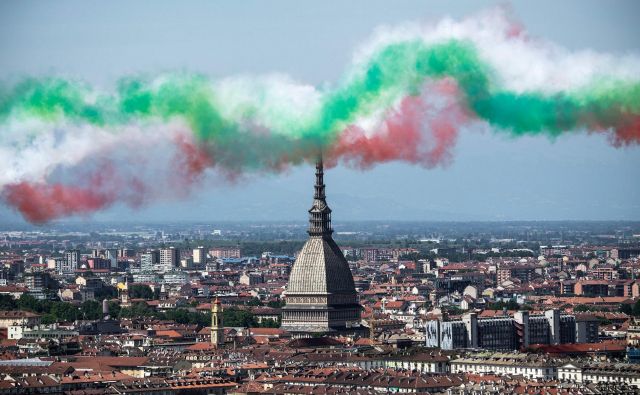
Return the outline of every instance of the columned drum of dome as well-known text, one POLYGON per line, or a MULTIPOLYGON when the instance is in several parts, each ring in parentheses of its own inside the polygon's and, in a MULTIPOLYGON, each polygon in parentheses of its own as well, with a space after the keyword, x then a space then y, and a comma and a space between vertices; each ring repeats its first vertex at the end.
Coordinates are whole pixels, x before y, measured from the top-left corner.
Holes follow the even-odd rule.
POLYGON ((349 332, 359 332, 361 311, 350 268, 340 249, 332 238, 331 211, 326 202, 322 158, 316 163, 316 179, 313 203, 309 213, 309 238, 303 247, 293 266, 285 294, 286 303, 282 312, 282 328, 301 335, 317 333, 334 334, 349 332))

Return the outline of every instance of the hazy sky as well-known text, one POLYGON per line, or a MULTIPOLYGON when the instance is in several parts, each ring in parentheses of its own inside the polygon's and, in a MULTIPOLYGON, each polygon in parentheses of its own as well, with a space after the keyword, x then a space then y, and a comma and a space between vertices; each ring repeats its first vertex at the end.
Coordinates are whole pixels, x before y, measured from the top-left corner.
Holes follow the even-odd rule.
MULTIPOLYGON (((338 80, 359 44, 366 41, 376 27, 414 21, 427 23, 445 16, 460 18, 498 4, 509 6, 531 35, 551 40, 570 49, 591 49, 617 54, 640 53, 640 1, 519 1, 508 3, 492 1, 201 1, 6 1, 0 2, 0 81, 28 75, 54 74, 79 78, 107 87, 124 74, 186 70, 203 73, 215 78, 239 74, 287 73, 297 80, 317 85, 338 80)), ((398 163, 379 166, 366 172, 342 168, 332 169, 326 176, 328 197, 336 221, 351 219, 484 220, 537 219, 640 219, 640 147, 612 148, 602 135, 568 134, 555 140, 529 137, 515 140, 485 131, 472 130, 462 134, 454 151, 455 159, 449 166, 430 170, 398 163)), ((231 186, 204 181, 187 200, 150 206, 137 211, 118 206, 97 215, 93 219, 162 220, 248 220, 304 219, 311 201, 313 174, 312 168, 296 168, 285 174, 261 178, 251 177, 231 186)), ((9 209, 0 205, 0 220, 20 219, 9 209)))

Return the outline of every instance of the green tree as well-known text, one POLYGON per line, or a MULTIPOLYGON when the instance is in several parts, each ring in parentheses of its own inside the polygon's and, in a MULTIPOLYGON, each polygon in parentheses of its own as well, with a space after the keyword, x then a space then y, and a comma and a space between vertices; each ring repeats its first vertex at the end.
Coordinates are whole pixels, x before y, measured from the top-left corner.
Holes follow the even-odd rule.
POLYGON ((109 315, 112 317, 118 317, 122 308, 119 302, 114 301, 110 301, 108 305, 109 305, 109 315))
POLYGON ((71 322, 82 318, 82 315, 79 309, 69 303, 61 302, 51 302, 50 309, 49 313, 53 315, 57 318, 57 321, 71 322))
POLYGON ((18 306, 17 306, 19 310, 25 310, 35 312, 42 312, 42 308, 40 302, 36 298, 31 295, 25 293, 19 298, 18 302, 18 306))
POLYGON ((41 318, 41 323, 44 325, 48 325, 56 323, 58 321, 56 316, 55 316, 51 314, 47 313, 48 314, 44 314, 41 318))
POLYGON ((4 295, 0 295, 0 310, 15 310, 19 307, 17 302, 11 295, 7 295, 3 294, 4 295))
POLYGON ((102 318, 102 304, 95 300, 88 300, 83 302, 80 308, 81 314, 82 312, 83 319, 90 320, 96 320, 102 318))
POLYGON ((635 316, 640 316, 640 298, 634 305, 632 310, 632 314, 635 316))
POLYGON ((253 297, 253 298, 249 300, 246 304, 246 305, 251 306, 263 306, 263 305, 262 301, 258 298, 257 297, 253 297))
POLYGON ((138 302, 129 307, 125 307, 120 310, 119 317, 124 318, 130 318, 145 317, 154 316, 154 311, 144 302, 138 302))
POLYGON ((130 298, 137 299, 141 299, 150 300, 154 299, 154 292, 149 286, 142 284, 129 285, 129 294, 130 298))
POLYGON ((171 310, 163 314, 160 314, 158 318, 161 318, 174 321, 181 324, 194 324, 198 325, 202 327, 210 325, 210 321, 211 319, 209 315, 197 312, 191 312, 185 309, 177 309, 171 310))
POLYGON ((118 296, 116 287, 110 286, 104 286, 94 292, 94 296, 96 300, 100 301, 100 302, 105 299, 112 299, 117 297, 118 296))
POLYGON ((622 313, 629 315, 633 315, 633 309, 632 305, 625 303, 624 303, 620 305, 619 311, 622 313))
POLYGON ((251 312, 234 308, 230 308, 223 311, 223 317, 225 326, 232 327, 255 327, 257 323, 254 316, 251 312))
POLYGON ((264 320, 256 325, 257 327, 270 328, 279 328, 280 326, 280 322, 276 320, 270 319, 264 319, 264 320))

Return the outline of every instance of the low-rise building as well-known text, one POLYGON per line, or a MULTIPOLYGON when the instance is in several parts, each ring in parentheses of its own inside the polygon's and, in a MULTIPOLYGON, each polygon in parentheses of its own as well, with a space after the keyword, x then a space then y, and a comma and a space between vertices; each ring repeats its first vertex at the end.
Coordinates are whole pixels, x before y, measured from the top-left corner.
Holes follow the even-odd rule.
POLYGON ((18 325, 21 326, 32 327, 40 324, 41 316, 35 313, 30 312, 26 311, 0 311, 0 328, 7 328, 18 325))
POLYGON ((239 281, 240 284, 252 286, 258 284, 264 283, 264 277, 263 273, 259 272, 248 272, 250 273, 245 272, 240 276, 239 281))
POLYGON ((562 380, 573 381, 579 383, 601 383, 606 382, 625 383, 640 388, 640 365, 625 363, 592 363, 570 362, 558 367, 558 379, 562 380))
POLYGON ((455 359, 450 362, 451 369, 451 373, 491 374, 506 375, 521 375, 530 379, 534 379, 551 380, 557 378, 557 368, 560 364, 557 360, 547 357, 521 353, 476 353, 455 359))

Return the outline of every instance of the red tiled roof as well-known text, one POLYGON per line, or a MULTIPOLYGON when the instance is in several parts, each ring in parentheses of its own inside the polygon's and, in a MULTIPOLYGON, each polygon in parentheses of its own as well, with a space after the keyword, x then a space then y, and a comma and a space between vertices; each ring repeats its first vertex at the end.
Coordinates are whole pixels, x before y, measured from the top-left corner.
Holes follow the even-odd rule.
POLYGON ((191 351, 206 351, 211 350, 215 348, 211 343, 207 342, 198 342, 186 348, 186 350, 191 351))
POLYGON ((250 334, 253 336, 273 336, 282 335, 286 333, 287 332, 279 328, 250 328, 250 334))
POLYGON ((41 317, 38 314, 27 311, 18 310, 14 311, 10 311, 0 310, 0 319, 24 318, 30 318, 41 317))
POLYGON ((181 334, 174 330, 161 330, 156 332, 156 336, 161 337, 177 338, 181 338, 183 337, 181 334))
POLYGON ((68 362, 75 368, 90 368, 94 370, 111 370, 111 368, 128 367, 136 367, 144 365, 148 362, 149 358, 147 357, 125 357, 121 356, 117 357, 111 357, 93 356, 89 357, 85 356, 77 356, 74 361, 68 362))
POLYGON ((595 352, 624 352, 626 349, 626 344, 622 342, 609 341, 611 342, 593 343, 573 343, 554 345, 531 345, 530 349, 537 350, 552 354, 588 353, 595 352))

